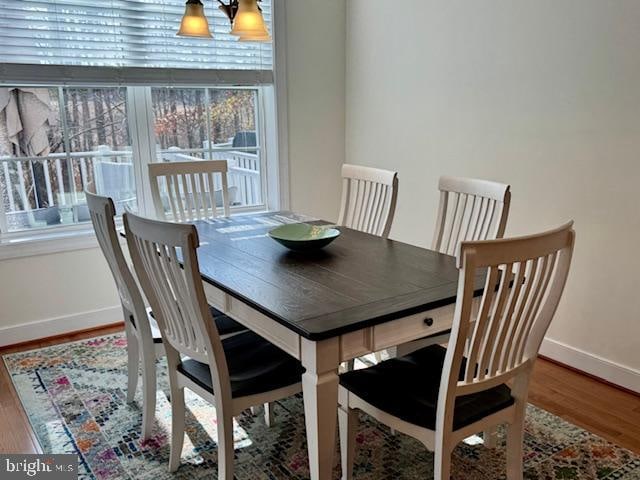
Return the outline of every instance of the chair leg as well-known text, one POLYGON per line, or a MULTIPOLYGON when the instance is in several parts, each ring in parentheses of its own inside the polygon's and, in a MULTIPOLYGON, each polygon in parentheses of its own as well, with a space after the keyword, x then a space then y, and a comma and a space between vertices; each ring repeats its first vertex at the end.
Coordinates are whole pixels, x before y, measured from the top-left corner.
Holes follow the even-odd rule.
POLYGON ((452 446, 449 445, 449 442, 447 437, 438 438, 438 433, 436 433, 436 441, 434 455, 434 480, 449 480, 451 477, 451 462, 452 446))
POLYGON ((264 406, 264 413, 265 423, 267 427, 271 427, 274 423, 273 409, 273 405, 270 403, 265 403, 264 406))
POLYGON ((451 477, 451 452, 443 452, 437 453, 436 451, 434 459, 434 480, 449 480, 451 477))
POLYGON ((351 480, 353 477, 353 467, 355 459, 356 441, 356 436, 359 424, 359 417, 357 411, 341 405, 338 411, 339 428, 342 471, 342 480, 351 480))
POLYGON ((132 403, 134 399, 138 382, 139 370, 139 363, 140 359, 139 352, 139 342, 133 333, 129 329, 132 327, 127 326, 126 330, 127 346, 127 352, 128 362, 127 367, 128 371, 127 394, 126 399, 127 403, 132 403))
POLYGON ((151 437, 155 418, 156 400, 156 378, 155 357, 151 355, 147 355, 143 353, 142 363, 143 377, 143 422, 142 433, 143 439, 147 439, 151 437))
POLYGON ((507 460, 507 480, 522 480, 523 476, 523 452, 525 407, 517 407, 516 417, 513 423, 507 425, 507 450, 506 454, 507 460))
POLYGON ((171 443, 170 450, 169 472, 173 473, 179 468, 180 464, 185 432, 185 413, 184 388, 176 388, 171 384, 171 395, 172 399, 171 403, 172 417, 171 443))
POLYGON ((233 426, 233 417, 225 416, 223 411, 220 408, 216 413, 218 417, 217 429, 218 427, 218 480, 234 480, 234 449, 233 426))
POLYGON ((487 429, 483 432, 483 437, 484 447, 493 449, 497 447, 497 426, 492 427, 487 429))

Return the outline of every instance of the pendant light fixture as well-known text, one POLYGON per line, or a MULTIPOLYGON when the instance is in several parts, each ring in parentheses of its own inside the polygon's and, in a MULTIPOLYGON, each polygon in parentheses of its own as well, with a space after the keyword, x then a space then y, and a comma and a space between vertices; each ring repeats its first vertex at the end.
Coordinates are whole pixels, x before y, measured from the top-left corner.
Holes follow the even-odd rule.
POLYGON ((234 20, 231 34, 239 36, 241 41, 270 41, 271 37, 267 29, 262 13, 257 4, 257 0, 239 0, 239 8, 234 20))
POLYGON ((180 28, 177 34, 178 36, 191 37, 199 37, 210 38, 213 36, 210 32, 208 21, 204 12, 204 6, 200 0, 187 0, 185 12, 181 22, 180 28))
MULTIPOLYGON (((258 3, 262 0, 231 0, 227 5, 222 0, 218 0, 220 10, 224 12, 231 22, 232 27, 231 34, 238 36, 240 41, 247 42, 270 42, 271 38, 258 3)), ((198 37, 208 38, 212 37, 201 0, 187 0, 185 13, 177 36, 198 37)))

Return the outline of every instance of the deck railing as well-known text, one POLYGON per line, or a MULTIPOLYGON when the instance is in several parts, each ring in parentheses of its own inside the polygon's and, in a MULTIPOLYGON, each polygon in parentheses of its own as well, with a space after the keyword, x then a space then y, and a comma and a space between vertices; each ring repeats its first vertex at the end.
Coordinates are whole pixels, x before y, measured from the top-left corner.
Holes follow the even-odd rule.
MULTIPOLYGON (((259 155, 255 153, 232 150, 227 151, 223 150, 212 150, 211 153, 205 150, 204 155, 205 159, 220 160, 227 160, 229 167, 229 173, 228 175, 229 187, 236 189, 235 204, 242 206, 262 205, 261 171, 259 155)), ((162 155, 163 161, 194 161, 201 160, 203 158, 183 153, 177 147, 171 147, 162 155)), ((221 188, 220 179, 216 177, 214 180, 216 190, 221 188)))
MULTIPOLYGON (((0 188, 0 212, 4 211, 9 230, 21 228, 15 222, 27 220, 30 225, 55 223, 50 217, 59 214, 51 211, 63 207, 76 207, 83 202, 83 190, 93 185, 98 193, 113 197, 116 202, 136 202, 136 187, 132 152, 129 148, 113 150, 108 146, 98 146, 95 151, 51 154, 45 157, 18 158, 12 157, 0 157, 0 188)), ((212 159, 221 159, 229 161, 229 185, 235 188, 235 206, 259 205, 263 203, 260 159, 256 149, 236 150, 228 143, 215 145, 212 150, 198 149, 184 151, 174 147, 165 150, 157 149, 157 158, 163 161, 178 161, 212 159)))

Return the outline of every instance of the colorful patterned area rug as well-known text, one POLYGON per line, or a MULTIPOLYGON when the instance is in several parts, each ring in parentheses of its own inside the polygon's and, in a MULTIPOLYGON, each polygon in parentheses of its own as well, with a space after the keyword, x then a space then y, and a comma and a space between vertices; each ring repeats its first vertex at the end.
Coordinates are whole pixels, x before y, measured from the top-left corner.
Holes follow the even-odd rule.
MULTIPOLYGON (((4 361, 44 452, 49 453, 78 453, 80 460, 81 479, 127 479, 144 480, 216 478, 217 449, 215 409, 194 395, 187 394, 188 409, 187 432, 181 466, 176 474, 167 473, 170 431, 170 405, 168 399, 168 382, 163 363, 159 362, 159 386, 154 438, 144 442, 140 440, 141 396, 140 388, 134 404, 126 404, 126 340, 121 334, 4 356, 4 361)), ((528 406, 525 442, 525 479, 597 479, 640 480, 640 457, 534 406, 528 406)), ((298 396, 278 403, 275 407, 275 425, 267 429, 261 415, 244 414, 235 421, 235 473, 238 480, 308 479, 308 469, 302 398, 298 396)), ((365 480, 433 478, 432 455, 418 442, 404 435, 391 435, 388 428, 363 415, 362 424, 357 437, 358 449, 355 478, 365 480)), ((473 438, 457 447, 454 456, 453 478, 468 480, 493 480, 505 477, 504 436, 501 430, 498 449, 486 449, 479 438, 473 438)), ((336 455, 335 478, 340 478, 340 466, 336 455)))

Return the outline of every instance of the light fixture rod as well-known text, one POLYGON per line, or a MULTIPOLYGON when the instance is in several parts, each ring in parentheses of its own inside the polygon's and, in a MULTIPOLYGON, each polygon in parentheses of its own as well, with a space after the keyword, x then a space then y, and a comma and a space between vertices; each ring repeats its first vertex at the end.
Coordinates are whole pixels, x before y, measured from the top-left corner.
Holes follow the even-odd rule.
POLYGON ((226 14, 229 19, 232 25, 236 14, 239 7, 237 0, 232 0, 229 4, 225 4, 222 0, 218 0, 220 10, 221 10, 226 14))
MULTIPOLYGON (((221 10, 226 14, 232 25, 239 8, 239 0, 231 0, 228 5, 221 0, 217 0, 220 5, 219 8, 221 10)), ((262 11, 258 3, 263 0, 257 0, 257 6, 260 11, 262 11)))

